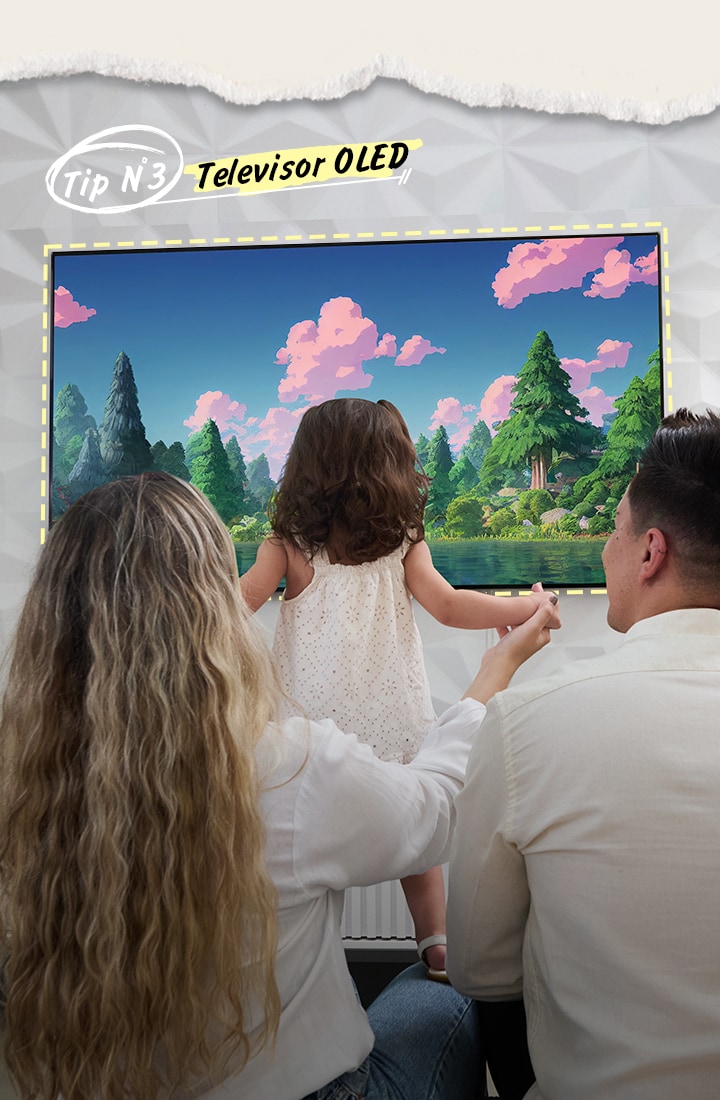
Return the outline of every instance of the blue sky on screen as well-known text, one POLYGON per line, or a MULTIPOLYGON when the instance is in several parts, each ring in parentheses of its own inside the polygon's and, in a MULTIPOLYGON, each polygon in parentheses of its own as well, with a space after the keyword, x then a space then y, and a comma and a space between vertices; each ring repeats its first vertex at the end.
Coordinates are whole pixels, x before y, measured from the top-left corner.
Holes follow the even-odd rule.
POLYGON ((54 393, 69 381, 78 385, 93 416, 100 423, 116 356, 125 350, 133 366, 148 441, 183 442, 211 415, 225 439, 235 433, 248 460, 264 451, 276 478, 300 416, 309 405, 339 395, 391 400, 402 410, 414 439, 444 424, 456 453, 479 418, 491 426, 508 415, 513 383, 539 330, 546 329, 581 401, 597 424, 634 375, 643 375, 659 340, 657 236, 652 233, 581 238, 440 240, 173 250, 59 253, 54 256, 55 320, 53 347, 54 393))

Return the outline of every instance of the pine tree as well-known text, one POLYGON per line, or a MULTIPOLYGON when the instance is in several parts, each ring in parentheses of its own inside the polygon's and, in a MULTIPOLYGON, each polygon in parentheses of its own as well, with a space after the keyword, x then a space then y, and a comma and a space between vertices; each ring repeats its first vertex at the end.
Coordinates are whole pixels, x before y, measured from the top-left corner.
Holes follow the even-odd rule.
POLYGON ((490 430, 485 421, 481 419, 473 427, 467 441, 461 450, 460 457, 468 459, 478 471, 481 467, 485 456, 492 440, 490 430))
POLYGON ((76 384, 68 383, 58 391, 55 404, 54 419, 55 444, 59 448, 64 449, 69 441, 74 436, 84 437, 88 428, 97 429, 95 418, 88 414, 86 401, 76 384))
POLYGON ((242 504, 240 510, 246 515, 251 515, 263 510, 259 502, 251 492, 249 488, 248 475, 244 457, 237 438, 232 435, 225 444, 225 448, 231 470, 234 476, 242 504))
POLYGON ((449 475, 450 480, 454 488, 455 494, 468 494, 478 483, 478 470, 469 458, 463 452, 461 456, 454 465, 449 475))
POLYGON ((454 464, 446 429, 441 425, 434 434, 430 442, 425 470, 431 480, 425 512, 426 522, 430 525, 438 525, 444 518, 448 505, 456 494, 456 489, 449 476, 454 464))
POLYGON ((428 458, 428 454, 430 446, 430 442, 425 435, 421 433, 414 444, 418 460, 421 466, 425 467, 428 458))
POLYGON ((181 441, 174 441, 169 447, 165 456, 163 469, 167 472, 185 481, 190 481, 190 473, 185 460, 185 452, 181 441))
POLYGON ((240 512, 240 501, 234 476, 215 421, 208 419, 198 433, 190 437, 188 442, 187 455, 192 455, 190 470, 192 483, 206 495, 225 524, 240 512))
POLYGON ((648 358, 648 369, 643 378, 648 394, 649 398, 655 409, 657 420, 656 428, 658 426, 662 415, 662 398, 661 365, 660 351, 658 347, 648 358))
POLYGON ((454 460, 450 449, 448 435, 445 427, 441 425, 434 433, 429 445, 426 467, 432 467, 433 473, 429 476, 434 476, 440 472, 449 474, 454 464, 454 460))
POLYGON ((570 377, 562 367, 547 332, 541 331, 531 346, 527 361, 518 374, 509 417, 500 426, 488 453, 492 454, 496 464, 514 468, 531 466, 531 489, 546 488, 547 470, 555 453, 562 451, 573 453, 592 446, 596 433, 591 423, 581 421, 589 415, 570 391, 570 377))
POLYGON ((115 362, 110 390, 106 403, 102 422, 99 429, 100 450, 109 477, 114 479, 127 475, 138 474, 153 468, 153 459, 140 412, 137 389, 130 360, 123 350, 118 356, 115 362))
POLYGON ((162 463, 168 450, 167 446, 163 440, 159 440, 151 446, 151 452, 156 469, 163 469, 162 463))
POLYGON ((72 499, 76 499, 90 490, 104 483, 107 479, 106 471, 101 455, 97 431, 92 428, 88 428, 77 460, 68 477, 68 484, 72 499))
POLYGON ((247 469, 247 474, 249 489, 258 502, 262 511, 266 510, 272 493, 275 488, 275 483, 270 476, 268 460, 266 454, 262 453, 249 463, 247 469))
POLYGON ((156 468, 186 481, 190 481, 190 474, 185 461, 185 451, 181 443, 176 441, 168 448, 163 441, 159 439, 151 448, 152 457, 156 468))
POLYGON ((615 403, 618 412, 607 433, 607 447, 598 464, 598 473, 600 477, 612 479, 632 477, 643 452, 659 423, 659 414, 657 402, 643 379, 637 376, 632 378, 624 393, 618 397, 615 403))
POLYGON ((52 473, 53 483, 58 486, 67 484, 69 474, 77 460, 87 429, 96 429, 96 421, 87 411, 87 407, 84 397, 76 385, 69 383, 60 389, 56 398, 53 423, 52 460, 52 473))

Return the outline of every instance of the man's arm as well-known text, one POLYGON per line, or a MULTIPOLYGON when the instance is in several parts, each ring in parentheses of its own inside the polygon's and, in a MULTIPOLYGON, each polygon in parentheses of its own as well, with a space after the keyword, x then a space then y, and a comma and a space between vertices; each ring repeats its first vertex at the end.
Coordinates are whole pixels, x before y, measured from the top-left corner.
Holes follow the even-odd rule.
POLYGON ((457 820, 450 858, 447 921, 448 946, 447 971, 453 986, 461 992, 477 999, 511 999, 522 994, 522 947, 529 906, 529 892, 524 858, 506 835, 508 799, 500 718, 495 702, 491 700, 485 721, 471 751, 465 785, 456 802, 457 820))

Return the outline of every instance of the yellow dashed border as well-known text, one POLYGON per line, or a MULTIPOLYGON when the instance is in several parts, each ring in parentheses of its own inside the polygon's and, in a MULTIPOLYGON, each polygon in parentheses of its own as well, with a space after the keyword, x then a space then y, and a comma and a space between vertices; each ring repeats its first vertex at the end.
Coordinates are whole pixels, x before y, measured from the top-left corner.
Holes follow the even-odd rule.
MULTIPOLYGON (((662 249, 662 273, 661 310, 664 320, 663 343, 663 360, 665 364, 665 381, 666 413, 673 412, 672 371, 668 229, 659 221, 622 222, 617 225, 613 222, 575 223, 570 226, 556 224, 525 226, 521 228, 517 226, 462 228, 431 228, 424 231, 419 229, 322 233, 273 234, 254 236, 199 238, 131 241, 74 243, 65 246, 59 243, 47 243, 44 247, 45 261, 55 251, 124 248, 163 248, 216 245, 227 246, 261 243, 296 243, 332 240, 341 241, 380 239, 429 239, 460 237, 464 238, 536 234, 555 235, 568 232, 603 233, 615 230, 660 230, 662 249)), ((51 439, 48 376, 48 328, 50 321, 50 265, 46 261, 43 265, 42 364, 41 416, 42 425, 40 499, 40 544, 45 543, 49 509, 49 450, 51 439)), ((563 588, 563 596, 606 595, 606 588, 563 588)), ((511 595, 514 590, 496 590, 495 595, 511 595)))

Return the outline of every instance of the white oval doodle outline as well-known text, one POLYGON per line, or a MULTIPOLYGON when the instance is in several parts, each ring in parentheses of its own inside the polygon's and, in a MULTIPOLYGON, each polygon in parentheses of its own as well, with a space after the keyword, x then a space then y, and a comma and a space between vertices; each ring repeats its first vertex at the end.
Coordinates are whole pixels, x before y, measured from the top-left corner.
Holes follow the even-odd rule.
POLYGON ((184 161, 182 149, 176 140, 166 132, 158 128, 142 124, 113 127, 103 130, 86 137, 53 162, 46 174, 45 180, 47 190, 51 198, 58 203, 76 211, 97 214, 111 214, 129 211, 155 203, 168 193, 176 184, 183 173, 184 161), (179 167, 170 182, 156 193, 138 202, 116 206, 94 207, 79 205, 58 196, 54 190, 54 184, 61 169, 77 154, 91 152, 97 149, 132 149, 153 152, 163 156, 167 155, 164 150, 127 142, 102 142, 98 140, 117 134, 140 131, 155 134, 170 142, 177 152, 179 159, 179 167))

